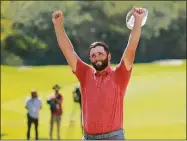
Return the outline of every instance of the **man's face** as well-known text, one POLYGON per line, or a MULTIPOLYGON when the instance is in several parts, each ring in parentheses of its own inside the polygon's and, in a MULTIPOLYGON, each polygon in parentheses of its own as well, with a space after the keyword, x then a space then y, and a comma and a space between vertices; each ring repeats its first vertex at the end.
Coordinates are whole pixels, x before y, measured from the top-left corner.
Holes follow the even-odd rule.
POLYGON ((109 56, 102 46, 98 46, 96 47, 91 49, 90 52, 90 59, 93 66, 97 71, 101 71, 103 70, 108 66, 109 56))
POLYGON ((31 97, 33 98, 37 98, 37 92, 31 92, 31 97))

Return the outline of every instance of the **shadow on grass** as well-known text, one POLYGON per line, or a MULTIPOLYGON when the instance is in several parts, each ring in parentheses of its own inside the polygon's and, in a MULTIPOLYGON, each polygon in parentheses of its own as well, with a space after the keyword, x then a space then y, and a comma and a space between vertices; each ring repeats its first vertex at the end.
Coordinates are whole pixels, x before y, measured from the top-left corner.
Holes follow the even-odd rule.
POLYGON ((6 133, 1 133, 0 136, 1 137, 9 135, 6 133))
POLYGON ((49 140, 49 138, 39 138, 39 140, 49 140))

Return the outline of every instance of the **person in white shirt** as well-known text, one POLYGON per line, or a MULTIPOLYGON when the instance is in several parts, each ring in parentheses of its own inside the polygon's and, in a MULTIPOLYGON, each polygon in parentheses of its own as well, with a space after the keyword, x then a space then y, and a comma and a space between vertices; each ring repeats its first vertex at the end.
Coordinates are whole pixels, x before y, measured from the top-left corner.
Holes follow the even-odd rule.
POLYGON ((26 102, 25 108, 28 110, 27 117, 28 120, 27 125, 28 126, 27 133, 27 140, 31 139, 30 138, 30 134, 31 124, 33 123, 35 126, 35 139, 38 140, 38 126, 39 112, 42 107, 42 102, 40 98, 39 98, 36 90, 32 90, 31 92, 31 96, 26 102))

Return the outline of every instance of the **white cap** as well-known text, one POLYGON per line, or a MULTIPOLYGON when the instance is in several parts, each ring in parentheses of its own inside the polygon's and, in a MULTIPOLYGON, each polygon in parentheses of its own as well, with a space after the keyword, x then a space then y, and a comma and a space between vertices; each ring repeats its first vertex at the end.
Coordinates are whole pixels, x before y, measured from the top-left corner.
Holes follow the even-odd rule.
MULTIPOLYGON (((132 14, 132 10, 130 10, 127 14, 126 19, 126 23, 127 27, 131 30, 133 29, 135 19, 133 15, 132 14)), ((147 20, 148 14, 148 10, 147 9, 143 9, 145 10, 145 14, 144 18, 142 22, 142 25, 140 26, 144 26, 147 20)))

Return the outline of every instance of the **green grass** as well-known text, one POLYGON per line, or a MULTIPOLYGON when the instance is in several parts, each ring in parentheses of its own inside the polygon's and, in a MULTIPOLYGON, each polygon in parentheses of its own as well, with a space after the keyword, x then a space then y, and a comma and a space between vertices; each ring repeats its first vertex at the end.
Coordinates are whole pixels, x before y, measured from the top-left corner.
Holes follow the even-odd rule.
MULTIPOLYGON (((132 75, 126 94, 124 101, 124 122, 125 134, 127 139, 185 139, 186 131, 186 67, 186 62, 182 66, 160 66, 156 64, 137 64, 134 66, 132 75)), ((63 110, 64 108, 64 114, 62 118, 61 133, 61 139, 81 139, 82 136, 80 128, 80 123, 79 119, 80 115, 79 105, 74 104, 72 97, 72 88, 79 83, 76 78, 72 73, 70 68, 66 66, 56 66, 34 67, 28 68, 30 69, 21 70, 15 67, 1 66, 1 131, 2 139, 26 139, 26 110, 24 107, 25 101, 27 96, 30 96, 30 89, 35 88, 38 90, 39 94, 43 101, 43 108, 40 113, 39 128, 39 137, 42 139, 48 139, 50 113, 48 105, 46 103, 46 99, 52 92, 52 86, 57 83, 62 87, 60 91, 64 97, 63 110), (76 122, 70 126, 70 121, 73 118, 76 122), (75 109, 74 115, 72 118, 71 114, 74 107, 75 109)), ((32 128, 31 135, 34 140, 34 128, 32 128)), ((53 135, 56 139, 56 127, 53 135)))

